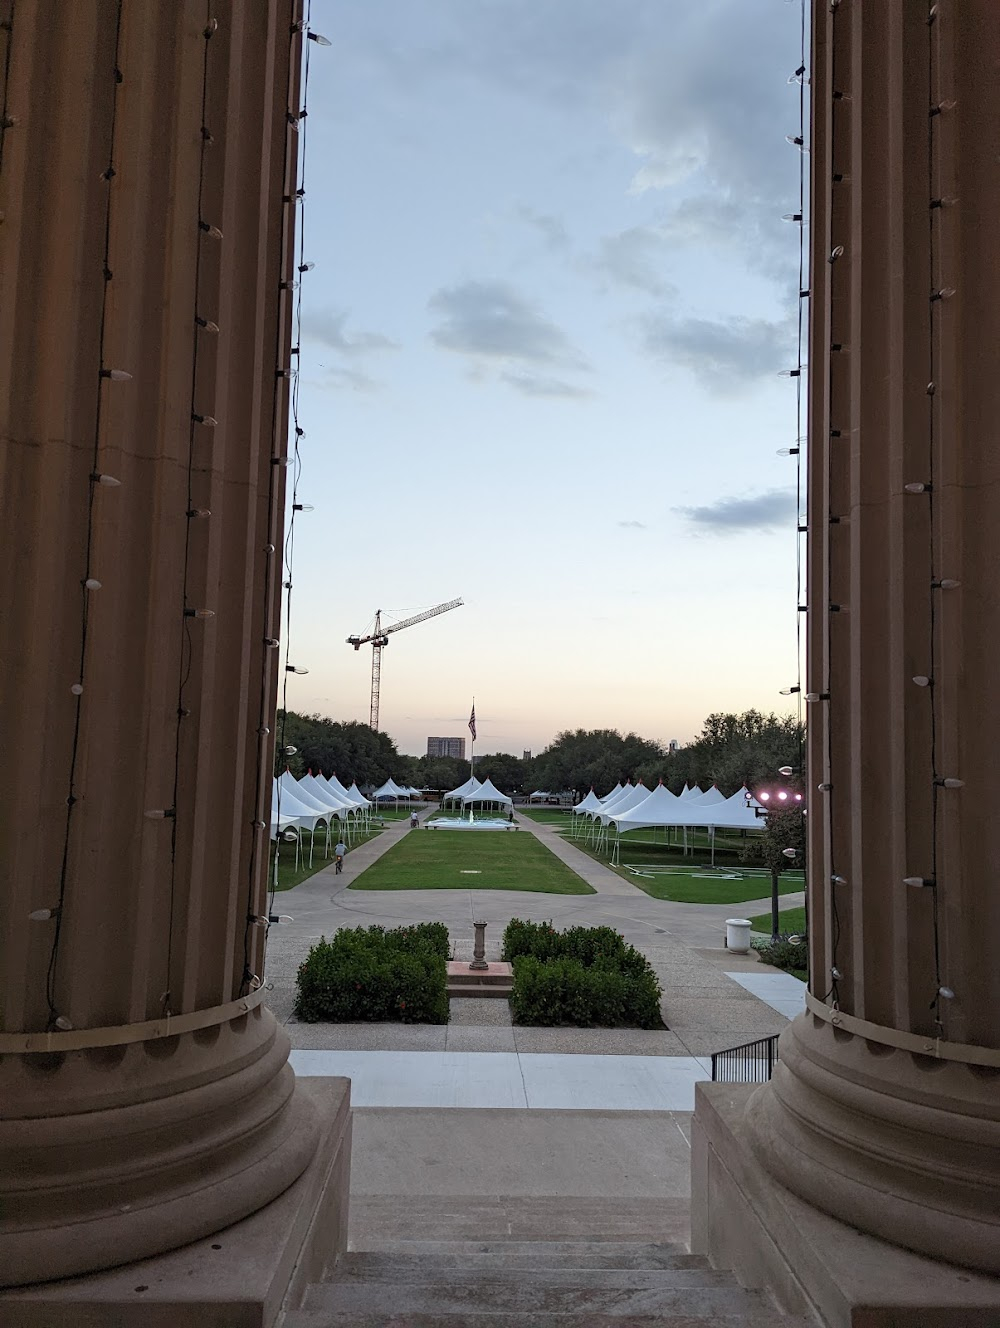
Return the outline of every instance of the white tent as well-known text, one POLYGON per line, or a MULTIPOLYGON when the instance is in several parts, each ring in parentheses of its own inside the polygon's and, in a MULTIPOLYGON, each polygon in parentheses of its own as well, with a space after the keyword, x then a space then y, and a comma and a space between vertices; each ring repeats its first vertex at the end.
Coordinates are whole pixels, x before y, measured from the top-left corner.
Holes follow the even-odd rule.
POLYGON ((335 774, 331 776, 325 776, 320 774, 315 777, 320 784, 324 785, 349 805, 359 805, 359 798, 367 804, 367 800, 361 799, 360 793, 355 796, 341 783, 335 774))
POLYGON ((608 821, 614 824, 619 833, 629 830, 662 826, 675 826, 686 823, 685 819, 692 809, 690 802, 684 804, 679 796, 673 794, 661 782, 647 797, 632 806, 606 816, 608 821))
POLYGON ((512 806, 512 799, 498 790, 488 777, 478 788, 463 796, 462 801, 463 807, 479 803, 498 803, 508 806, 512 806))
POLYGON ((443 795, 442 800, 442 807, 447 803, 451 801, 456 801, 461 802, 466 795, 473 792, 481 786, 480 781, 473 776, 459 787, 443 795))
MULTIPOLYGON (((601 800, 601 807, 588 814, 592 820, 599 815, 615 810, 619 803, 624 804, 636 787, 629 781, 615 794, 609 794, 606 798, 601 800)), ((643 791, 648 794, 648 790, 643 791)))
POLYGON ((699 799, 703 796, 701 790, 698 785, 690 786, 685 782, 684 788, 678 796, 680 800, 689 801, 699 799))
POLYGON ((532 802, 536 800, 543 800, 548 798, 551 796, 555 796, 546 791, 542 791, 536 790, 529 795, 529 802, 532 802))
POLYGON ((384 784, 371 795, 373 801, 406 798, 408 794, 406 790, 400 788, 390 777, 384 784))
POLYGON ((305 793, 320 804, 334 811, 336 815, 344 816, 351 814, 356 814, 357 808, 345 797, 336 793, 327 785, 321 782, 316 777, 307 774, 297 782, 298 797, 305 793))
POLYGON ((591 788, 587 795, 577 804, 571 810, 576 814, 599 810, 602 806, 601 800, 595 795, 593 788, 591 788))
POLYGON ((326 848, 328 853, 330 834, 330 825, 333 815, 332 811, 301 801, 295 794, 295 780, 287 771, 287 781, 284 775, 272 784, 271 826, 273 835, 286 828, 286 818, 292 818, 297 823, 295 828, 310 831, 310 866, 312 862, 314 837, 317 827, 322 826, 326 828, 326 848))
POLYGON ((371 807, 370 801, 363 796, 358 788, 356 781, 352 781, 352 784, 347 791, 349 796, 360 806, 367 809, 371 807))
POLYGON ((703 792, 699 800, 699 805, 706 806, 720 804, 726 801, 725 795, 713 784, 709 790, 703 792))
POLYGON ((605 826, 613 819, 619 815, 633 808, 641 805, 651 796, 650 791, 640 780, 635 786, 631 786, 617 799, 612 807, 605 805, 597 813, 597 819, 605 826))
POLYGON ((623 790, 623 786, 619 780, 613 789, 600 800, 605 806, 618 796, 623 790))

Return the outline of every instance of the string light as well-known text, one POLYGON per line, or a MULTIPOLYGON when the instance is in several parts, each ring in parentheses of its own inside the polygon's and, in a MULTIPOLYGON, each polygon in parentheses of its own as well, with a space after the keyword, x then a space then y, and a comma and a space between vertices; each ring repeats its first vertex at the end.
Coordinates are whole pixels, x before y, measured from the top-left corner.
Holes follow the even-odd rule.
POLYGON ((926 878, 918 876, 910 876, 903 879, 903 884, 916 888, 933 888, 936 883, 935 878, 926 878))
POLYGON ((197 316, 195 320, 197 325, 207 332, 214 334, 218 334, 220 330, 219 325, 213 321, 197 316))
POLYGON ((102 588, 102 582, 96 578, 88 577, 82 582, 86 590, 91 592, 99 590, 102 588))
POLYGON ((116 382, 130 381, 132 377, 131 373, 121 369, 101 368, 99 372, 101 377, 116 382))
POLYGON ((97 472, 93 472, 91 476, 92 481, 96 484, 109 488, 116 488, 121 487, 121 481, 111 475, 97 472))
POLYGON ((201 608, 184 608, 184 616, 188 618, 203 620, 214 618, 216 616, 213 610, 201 608))
POLYGON ((292 507, 293 511, 302 512, 311 512, 315 510, 312 504, 293 503, 292 507))
POLYGON ((912 680, 918 687, 927 687, 931 685, 932 681, 931 677, 927 675, 913 675, 912 680))
POLYGON ((36 909, 30 912, 28 916, 30 921, 36 922, 54 920, 59 911, 58 905, 56 907, 36 909))
POLYGON ((912 482, 904 485, 904 491, 909 494, 918 494, 926 492, 930 492, 931 488, 930 484, 923 482, 912 482))
POLYGON ((961 582, 955 579, 943 578, 944 579, 932 580, 931 585, 932 589, 951 590, 957 589, 961 586, 961 582))
POLYGON ((81 683, 78 682, 71 685, 70 690, 73 695, 79 696, 83 694, 84 688, 81 683))
POLYGON ((211 515, 211 510, 206 508, 188 508, 186 514, 190 519, 208 519, 211 515))
POLYGON ((192 412, 192 421, 207 428, 213 428, 217 427, 218 422, 215 417, 192 412))
POLYGON ((220 241, 223 239, 223 233, 218 227, 203 220, 198 222, 201 231, 213 239, 220 241))
POLYGON ((176 809, 172 807, 171 808, 155 809, 150 809, 144 812, 144 818, 151 820, 174 820, 176 816, 176 809))
POLYGON ((935 784, 946 789, 959 789, 964 787, 965 781, 959 778, 951 777, 935 778, 935 784))

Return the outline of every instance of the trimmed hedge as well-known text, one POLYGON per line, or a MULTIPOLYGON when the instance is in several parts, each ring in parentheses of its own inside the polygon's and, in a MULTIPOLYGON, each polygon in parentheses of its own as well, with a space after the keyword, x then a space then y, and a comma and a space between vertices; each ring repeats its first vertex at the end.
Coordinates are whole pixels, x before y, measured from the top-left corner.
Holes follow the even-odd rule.
POLYGON ((786 971, 797 970, 806 970, 808 966, 808 942, 804 939, 790 940, 787 935, 781 935, 775 940, 769 938, 763 943, 755 944, 753 948, 763 961, 786 971))
POLYGON ((647 959, 610 927, 574 927, 558 933, 550 924, 511 920, 503 936, 503 957, 513 963, 514 986, 510 1000, 514 1022, 524 1025, 599 1027, 629 1026, 650 1029, 663 1027, 660 1011, 661 987, 647 959))
POLYGON ((430 923, 390 930, 379 926, 340 929, 330 942, 323 936, 298 969, 295 1014, 304 1021, 355 1022, 383 1021, 447 1023, 449 1018, 446 963, 449 953, 448 929, 443 923, 430 923))

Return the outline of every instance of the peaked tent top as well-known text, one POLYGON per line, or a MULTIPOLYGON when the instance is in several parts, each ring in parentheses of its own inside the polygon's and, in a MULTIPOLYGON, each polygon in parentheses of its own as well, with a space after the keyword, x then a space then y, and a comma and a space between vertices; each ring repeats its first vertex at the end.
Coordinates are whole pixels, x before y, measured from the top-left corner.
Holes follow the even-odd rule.
POLYGON ((498 790, 488 777, 477 789, 463 796, 462 803, 481 802, 490 802, 495 801, 512 805, 512 799, 498 790))

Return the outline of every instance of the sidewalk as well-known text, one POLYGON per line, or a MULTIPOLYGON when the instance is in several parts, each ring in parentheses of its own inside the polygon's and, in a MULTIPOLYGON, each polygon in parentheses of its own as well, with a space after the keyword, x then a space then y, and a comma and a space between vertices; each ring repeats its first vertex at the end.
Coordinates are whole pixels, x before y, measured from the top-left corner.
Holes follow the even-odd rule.
POLYGON ((550 851, 599 894, 633 898, 645 894, 616 873, 577 849, 561 835, 557 827, 537 822, 526 816, 518 816, 517 821, 521 828, 535 835, 550 851))

